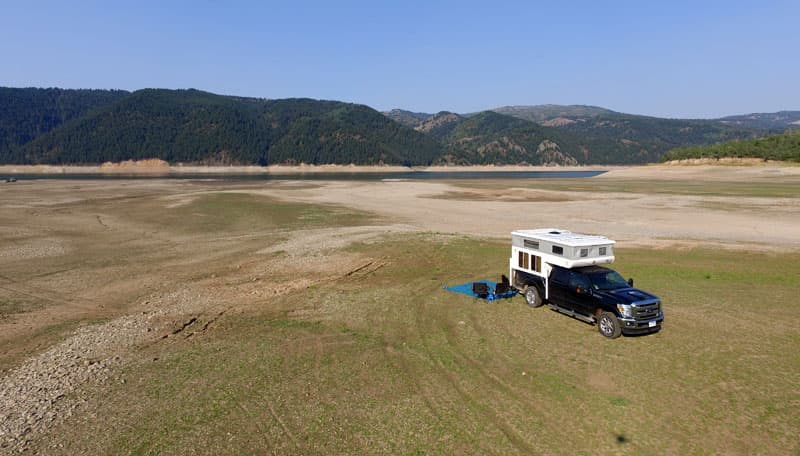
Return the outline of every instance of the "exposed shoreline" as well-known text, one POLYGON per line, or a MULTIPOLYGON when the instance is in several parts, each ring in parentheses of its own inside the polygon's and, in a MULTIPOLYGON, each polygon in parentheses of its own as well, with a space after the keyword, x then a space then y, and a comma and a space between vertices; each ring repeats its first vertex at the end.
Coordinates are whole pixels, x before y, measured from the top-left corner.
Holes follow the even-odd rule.
POLYGON ((181 165, 171 166, 165 163, 156 165, 126 162, 121 164, 108 164, 93 166, 17 165, 0 165, 0 179, 21 175, 62 176, 135 176, 152 178, 182 176, 269 176, 334 175, 402 174, 411 172, 454 173, 459 172, 482 173, 500 172, 541 172, 604 171, 590 179, 605 180, 622 179, 660 181, 731 181, 746 182, 797 183, 800 178, 800 166, 779 162, 762 162, 758 164, 708 163, 672 163, 643 165, 579 166, 521 166, 517 165, 497 166, 488 165, 470 166, 439 166, 419 167, 385 166, 330 165, 268 166, 211 166, 181 165))
POLYGON ((598 165, 580 166, 531 166, 509 165, 499 166, 487 165, 465 166, 427 166, 415 167, 393 166, 326 165, 308 165, 288 166, 284 165, 260 166, 209 166, 187 165, 141 165, 135 164, 126 164, 78 166, 74 165, 0 165, 0 174, 96 174, 100 175, 117 174, 167 175, 174 174, 251 174, 255 175, 288 174, 339 173, 345 174, 366 173, 446 172, 468 172, 549 171, 596 171, 627 168, 630 166, 602 166, 598 165))
POLYGON ((699 169, 718 168, 767 169, 771 168, 790 169, 800 169, 800 165, 794 163, 745 159, 715 160, 706 159, 686 160, 638 165, 589 165, 573 166, 491 165, 451 166, 445 165, 409 167, 388 165, 378 166, 328 164, 324 165, 315 165, 227 166, 221 166, 170 164, 164 161, 152 159, 139 161, 129 161, 118 163, 106 163, 99 165, 0 165, 0 175, 34 174, 49 175, 61 174, 66 175, 178 175, 201 174, 259 175, 320 174, 398 173, 417 172, 521 172, 544 171, 600 171, 617 172, 623 170, 635 172, 646 170, 648 175, 656 170, 676 174, 682 170, 692 173, 699 169))

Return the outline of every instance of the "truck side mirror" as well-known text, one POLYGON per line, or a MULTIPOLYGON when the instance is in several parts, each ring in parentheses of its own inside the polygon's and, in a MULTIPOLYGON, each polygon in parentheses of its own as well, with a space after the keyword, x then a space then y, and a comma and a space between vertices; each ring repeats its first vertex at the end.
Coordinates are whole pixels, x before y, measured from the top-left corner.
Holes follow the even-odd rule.
POLYGON ((629 286, 632 287, 634 286, 634 280, 633 278, 629 278, 627 283, 628 283, 629 286))

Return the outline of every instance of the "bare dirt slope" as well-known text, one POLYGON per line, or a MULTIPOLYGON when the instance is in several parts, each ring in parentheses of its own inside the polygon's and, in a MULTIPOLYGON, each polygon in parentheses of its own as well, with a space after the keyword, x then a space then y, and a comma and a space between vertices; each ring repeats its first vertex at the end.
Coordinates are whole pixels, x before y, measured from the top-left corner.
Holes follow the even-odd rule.
POLYGON ((800 238, 797 234, 800 218, 800 168, 692 168, 647 167, 643 168, 616 170, 589 180, 604 184, 619 182, 619 189, 591 191, 592 183, 585 183, 589 190, 573 191, 569 189, 549 190, 547 180, 536 181, 536 189, 525 188, 526 183, 514 181, 498 182, 489 189, 484 182, 471 183, 399 181, 346 183, 329 181, 319 187, 296 191, 277 189, 257 190, 262 194, 300 202, 339 204, 399 219, 425 230, 462 233, 494 237, 506 237, 511 230, 523 227, 558 227, 580 232, 601 233, 632 245, 705 244, 723 244, 731 248, 742 247, 771 250, 800 249, 800 238), (781 183, 799 189, 794 197, 759 197, 694 194, 659 193, 659 187, 702 182, 705 175, 709 184, 720 186, 752 185, 781 183), (639 184, 634 191, 626 191, 623 184, 632 182, 639 184))

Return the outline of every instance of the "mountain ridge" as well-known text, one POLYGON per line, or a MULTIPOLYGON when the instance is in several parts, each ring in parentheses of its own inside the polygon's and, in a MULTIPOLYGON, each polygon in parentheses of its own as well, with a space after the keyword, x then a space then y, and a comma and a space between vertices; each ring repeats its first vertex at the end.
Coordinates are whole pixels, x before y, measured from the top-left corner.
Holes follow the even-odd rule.
POLYGON ((366 105, 308 98, 270 99, 220 95, 193 89, 144 89, 135 91, 16 88, 0 88, 0 163, 85 164, 154 158, 176 163, 207 165, 329 164, 392 165, 471 164, 634 164, 660 161, 666 152, 679 147, 702 146, 728 141, 753 139, 800 124, 800 111, 740 115, 716 119, 669 119, 621 113, 600 107, 585 105, 560 105, 508 106, 475 113, 461 114, 444 111, 435 114, 397 109, 381 113, 366 105))
MULTIPOLYGON (((782 131, 774 122, 770 124, 726 121, 715 119, 671 119, 623 113, 600 107, 588 105, 561 105, 548 104, 507 106, 488 110, 535 123, 540 126, 556 128, 571 138, 579 138, 585 149, 585 163, 598 164, 616 164, 658 162, 665 153, 677 147, 698 146, 713 144, 733 140, 746 140, 782 131)), ((461 114, 467 118, 477 113, 461 114)))
POLYGON ((441 153, 441 146, 435 141, 409 128, 394 122, 367 106, 335 101, 304 99, 287 99, 273 100, 224 96, 196 90, 142 89, 120 100, 92 111, 9 151, 3 151, 2 161, 9 163, 85 164, 156 158, 172 162, 203 164, 316 164, 339 163, 371 164, 431 164, 441 153))

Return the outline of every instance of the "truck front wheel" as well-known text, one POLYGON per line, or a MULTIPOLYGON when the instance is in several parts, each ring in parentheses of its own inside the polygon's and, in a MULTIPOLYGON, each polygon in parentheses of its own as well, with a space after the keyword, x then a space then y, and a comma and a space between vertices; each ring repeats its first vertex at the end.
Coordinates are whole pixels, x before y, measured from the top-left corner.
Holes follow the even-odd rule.
POLYGON ((539 291, 535 286, 529 286, 525 292, 525 298, 528 305, 534 308, 539 307, 543 305, 543 300, 539 291))
POLYGON ((607 312, 603 312, 598 319, 598 331, 605 337, 612 339, 618 338, 621 334, 622 331, 621 326, 617 318, 613 313, 607 312))

